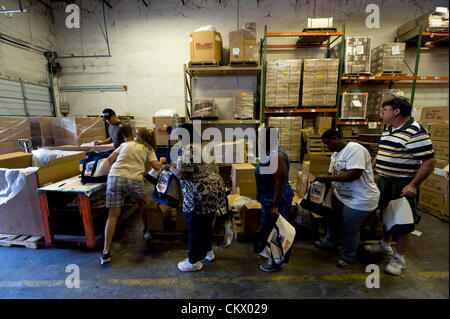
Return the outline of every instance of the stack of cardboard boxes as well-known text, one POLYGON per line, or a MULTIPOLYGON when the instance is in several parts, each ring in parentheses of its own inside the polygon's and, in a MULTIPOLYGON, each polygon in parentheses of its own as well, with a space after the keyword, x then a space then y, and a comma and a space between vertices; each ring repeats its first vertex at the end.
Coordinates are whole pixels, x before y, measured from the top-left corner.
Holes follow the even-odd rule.
POLYGON ((299 106, 299 99, 301 75, 302 64, 302 60, 298 59, 299 60, 285 60, 269 61, 267 62, 266 93, 266 106, 273 107, 295 107, 299 106))
POLYGON ((300 161, 301 148, 302 118, 300 117, 270 117, 268 120, 268 125, 277 128, 279 132, 279 138, 278 143, 279 147, 283 148, 287 153, 290 161, 295 162, 300 161))
POLYGON ((334 106, 336 103, 336 99, 338 75, 339 61, 338 59, 304 59, 303 85, 302 104, 303 107, 318 106, 334 106))
POLYGON ((255 167, 247 162, 242 164, 232 164, 232 189, 233 193, 237 194, 238 193, 242 196, 248 197, 252 199, 257 199, 256 183, 255 176, 255 167))
POLYGON ((96 118, 86 117, 88 118, 52 118, 52 130, 54 141, 56 146, 65 145, 80 145, 84 143, 89 143, 96 140, 106 140, 106 133, 103 118, 98 117, 96 118))
POLYGON ((342 103, 341 110, 340 119, 366 119, 366 110, 368 97, 368 93, 354 93, 344 92, 342 98, 342 103))
POLYGON ((444 168, 449 162, 449 107, 426 107, 422 108, 420 122, 429 132, 431 136, 432 141, 438 168, 444 168))
POLYGON ((332 124, 333 118, 331 117, 316 117, 315 120, 315 132, 321 135, 327 130, 332 128, 332 124))
POLYGON ((242 62, 251 62, 257 65, 259 61, 259 47, 257 43, 256 23, 251 22, 249 23, 245 23, 244 29, 230 32, 229 35, 230 64, 239 64, 242 62))
POLYGON ((405 49, 405 43, 387 43, 379 46, 373 49, 371 53, 371 72, 374 74, 386 72, 392 72, 399 73, 403 72, 404 57, 405 49))
POLYGON ((234 118, 239 119, 253 119, 254 109, 254 93, 252 92, 235 92, 234 95, 233 114, 234 118))
MULTIPOLYGON (((345 74, 370 74, 370 55, 371 37, 346 37, 345 46, 344 71, 345 74)), ((341 49, 341 42, 333 47, 331 52, 333 58, 339 58, 340 53, 341 49)))
POLYGON ((435 214, 447 216, 448 221, 449 201, 449 173, 448 169, 449 159, 449 111, 448 107, 424 107, 421 112, 420 122, 430 133, 435 153, 435 157, 437 164, 433 173, 421 184, 420 191, 419 207, 424 210, 435 214))
POLYGON ((24 151, 24 149, 20 148, 18 144, 18 139, 27 139, 31 140, 30 123, 29 118, 11 117, 0 117, 0 154, 3 154, 15 152, 24 151))
POLYGON ((401 26, 397 30, 397 36, 400 41, 406 41, 417 36, 419 32, 420 25, 423 23, 424 27, 423 31, 436 32, 448 32, 449 24, 449 11, 447 7, 437 7, 430 13, 426 13, 408 22, 401 26))

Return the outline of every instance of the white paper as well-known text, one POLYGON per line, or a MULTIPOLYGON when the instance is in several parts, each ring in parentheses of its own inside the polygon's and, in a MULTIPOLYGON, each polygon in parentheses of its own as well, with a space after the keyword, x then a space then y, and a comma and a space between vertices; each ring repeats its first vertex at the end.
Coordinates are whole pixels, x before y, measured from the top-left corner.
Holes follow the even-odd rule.
POLYGON ((419 237, 422 235, 422 232, 417 230, 414 230, 414 231, 410 233, 419 237))
POLYGON ((399 55, 400 53, 400 47, 398 46, 392 46, 392 55, 399 55))
POLYGON ((238 48, 233 48, 232 50, 232 54, 235 55, 239 55, 240 51, 240 49, 238 48))
POLYGON ((390 201, 388 206, 385 210, 383 214, 383 223, 388 231, 395 225, 413 224, 414 222, 411 208, 409 203, 405 196, 395 200, 390 201))
POLYGON ((355 107, 362 107, 362 105, 360 101, 358 100, 353 100, 352 102, 352 106, 355 107))
POLYGON ((368 128, 371 129, 376 129, 377 127, 377 123, 376 122, 372 122, 368 124, 368 128))
POLYGON ((364 54, 364 47, 362 46, 358 46, 360 45, 356 46, 356 54, 360 54, 358 55, 364 54))

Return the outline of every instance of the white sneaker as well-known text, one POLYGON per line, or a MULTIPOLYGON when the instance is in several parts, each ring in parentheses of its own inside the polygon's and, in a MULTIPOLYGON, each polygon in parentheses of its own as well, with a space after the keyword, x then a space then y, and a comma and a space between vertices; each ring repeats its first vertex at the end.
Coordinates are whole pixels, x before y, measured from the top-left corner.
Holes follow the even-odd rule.
POLYGON ((193 264, 190 263, 187 257, 186 259, 178 263, 178 269, 183 272, 194 271, 198 271, 202 269, 203 268, 203 264, 201 262, 197 262, 193 264))
POLYGON ((215 256, 213 251, 211 248, 211 250, 207 252, 207 254, 205 258, 206 261, 210 262, 214 260, 215 258, 215 256))
POLYGON ((367 245, 363 247, 370 253, 373 254, 382 254, 390 256, 394 255, 393 254, 393 250, 390 244, 382 244, 380 241, 379 243, 371 245, 367 245))
POLYGON ((406 263, 398 258, 394 256, 386 266, 384 270, 385 270, 385 272, 391 275, 397 276, 401 275, 402 271, 402 270, 406 269, 406 263))
POLYGON ((147 231, 148 232, 145 232, 143 236, 146 241, 148 241, 152 239, 152 237, 151 233, 147 231))

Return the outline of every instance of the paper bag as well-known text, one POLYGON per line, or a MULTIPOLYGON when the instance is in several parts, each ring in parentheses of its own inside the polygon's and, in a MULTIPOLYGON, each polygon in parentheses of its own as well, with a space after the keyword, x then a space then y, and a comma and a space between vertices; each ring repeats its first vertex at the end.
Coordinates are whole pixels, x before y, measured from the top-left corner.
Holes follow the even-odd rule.
POLYGON ((388 231, 395 225, 414 224, 413 214, 409 203, 406 197, 401 197, 401 198, 390 201, 388 205, 383 214, 383 223, 388 231))

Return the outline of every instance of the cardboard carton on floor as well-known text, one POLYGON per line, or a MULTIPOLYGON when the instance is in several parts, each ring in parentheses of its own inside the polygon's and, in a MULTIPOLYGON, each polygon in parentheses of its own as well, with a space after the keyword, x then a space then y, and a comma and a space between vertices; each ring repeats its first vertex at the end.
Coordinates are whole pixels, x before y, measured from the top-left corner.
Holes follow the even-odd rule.
POLYGON ((147 213, 148 227, 151 233, 153 231, 160 232, 165 231, 167 227, 167 224, 171 221, 173 208, 160 204, 152 203, 147 209, 147 213))
POLYGON ((449 146, 448 142, 434 141, 432 141, 433 147, 435 153, 435 157, 436 159, 445 160, 448 162, 449 158, 449 146))
MULTIPOLYGON (((38 197, 36 190, 48 183, 55 183, 64 179, 80 174, 79 165, 79 161, 85 158, 85 152, 52 160, 48 164, 34 172, 26 176, 25 184, 21 191, 12 199, 0 206, 0 233, 19 235, 23 235, 44 236, 44 231, 40 207, 38 197)), ((0 155, 0 167, 12 169, 26 168, 32 166, 32 154, 18 152, 10 154, 0 155)))
POLYGON ((157 146, 167 146, 168 144, 168 134, 167 130, 168 126, 172 126, 173 121, 173 117, 153 117, 153 129, 155 137, 155 141, 157 146))
POLYGON ((261 227, 261 218, 262 212, 260 203, 255 203, 257 204, 247 204, 243 206, 239 213, 244 231, 252 232, 253 231, 259 231, 261 227))
POLYGON ((449 117, 449 108, 448 106, 446 107, 426 107, 422 108, 421 112, 420 121, 423 122, 431 122, 436 123, 434 122, 447 123, 448 125, 449 117))
POLYGON ((426 190, 430 191, 434 193, 445 195, 447 191, 449 184, 449 182, 448 177, 440 175, 434 174, 430 174, 422 183, 420 186, 421 191, 422 190, 426 190))

